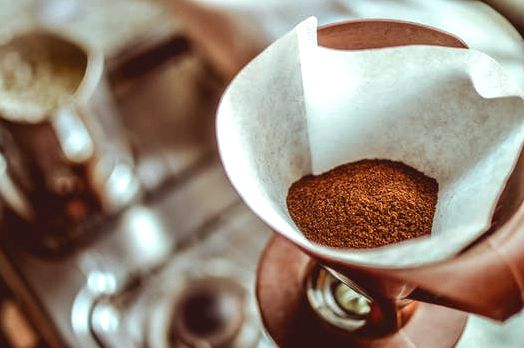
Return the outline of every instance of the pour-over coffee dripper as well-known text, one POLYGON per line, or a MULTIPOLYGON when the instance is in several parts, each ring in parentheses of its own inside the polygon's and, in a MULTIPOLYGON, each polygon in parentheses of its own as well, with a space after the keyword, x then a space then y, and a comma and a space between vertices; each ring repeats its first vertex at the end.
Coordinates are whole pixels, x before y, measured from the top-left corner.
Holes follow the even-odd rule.
MULTIPOLYGON (((456 309, 484 315, 501 321, 522 308, 522 300, 524 257, 517 247, 524 242, 524 236, 517 233, 524 211, 521 205, 523 197, 519 174, 522 161, 520 159, 500 199, 491 230, 484 238, 456 257, 438 263, 412 268, 381 268, 337 261, 321 253, 278 236, 270 242, 261 259, 258 272, 257 295, 264 325, 275 342, 282 347, 307 346, 341 346, 392 347, 416 346, 425 347, 451 347, 458 341, 466 323, 467 314, 456 309)), ((396 21, 371 20, 367 21, 351 21, 318 29, 318 41, 321 46, 349 50, 420 44, 465 48, 465 44, 458 38, 438 30, 421 25, 396 21)), ((218 131, 218 138, 229 136, 218 131)))

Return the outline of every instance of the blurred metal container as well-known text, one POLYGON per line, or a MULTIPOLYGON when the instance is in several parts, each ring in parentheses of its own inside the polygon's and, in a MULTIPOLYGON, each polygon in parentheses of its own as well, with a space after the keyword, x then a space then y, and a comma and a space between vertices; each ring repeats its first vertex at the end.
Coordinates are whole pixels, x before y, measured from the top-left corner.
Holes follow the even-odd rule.
POLYGON ((3 155, 4 180, 0 180, 0 195, 5 203, 36 231, 38 236, 53 236, 59 238, 47 238, 45 243, 48 248, 54 248, 63 243, 64 236, 95 216, 111 214, 119 210, 135 199, 141 190, 134 172, 133 157, 123 134, 104 76, 104 59, 102 53, 55 32, 39 30, 17 34, 0 48, 0 151, 3 155))

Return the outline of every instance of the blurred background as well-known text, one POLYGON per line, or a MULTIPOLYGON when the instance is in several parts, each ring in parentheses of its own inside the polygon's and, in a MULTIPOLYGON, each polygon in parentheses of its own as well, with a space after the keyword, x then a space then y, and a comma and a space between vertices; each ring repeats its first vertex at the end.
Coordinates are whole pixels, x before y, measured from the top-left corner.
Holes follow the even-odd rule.
MULTIPOLYGON (((269 44, 308 16, 317 16, 321 24, 356 18, 397 18, 431 25, 459 36, 471 47, 493 56, 524 89, 524 4, 521 0, 476 1, 464 0, 305 0, 300 2, 277 0, 0 0, 0 225, 0 347, 273 347, 259 320, 253 292, 258 258, 272 232, 242 202, 230 185, 219 162, 214 135, 214 115, 222 91, 238 71, 269 44)), ((524 314, 500 325, 477 317, 470 319, 459 347, 522 347, 524 314)))

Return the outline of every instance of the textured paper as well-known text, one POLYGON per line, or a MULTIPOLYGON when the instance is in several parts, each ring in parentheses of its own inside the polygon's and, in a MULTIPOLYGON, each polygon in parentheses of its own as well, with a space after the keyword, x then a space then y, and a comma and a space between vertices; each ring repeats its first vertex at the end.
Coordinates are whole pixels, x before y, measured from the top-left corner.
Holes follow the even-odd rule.
POLYGON ((488 229, 495 206, 520 152, 524 138, 524 103, 522 93, 496 61, 478 51, 427 46, 417 46, 357 51, 342 51, 318 47, 316 40, 316 20, 311 17, 272 45, 248 65, 230 85, 223 98, 218 114, 217 124, 220 150, 226 170, 232 182, 251 209, 277 231, 302 246, 340 261, 386 267, 411 266, 441 260, 459 252, 488 229), (403 162, 438 180, 439 197, 431 236, 373 249, 361 250, 333 249, 314 244, 306 239, 290 218, 286 205, 286 197, 290 184, 307 174, 324 172, 338 165, 368 158, 388 159, 403 162))

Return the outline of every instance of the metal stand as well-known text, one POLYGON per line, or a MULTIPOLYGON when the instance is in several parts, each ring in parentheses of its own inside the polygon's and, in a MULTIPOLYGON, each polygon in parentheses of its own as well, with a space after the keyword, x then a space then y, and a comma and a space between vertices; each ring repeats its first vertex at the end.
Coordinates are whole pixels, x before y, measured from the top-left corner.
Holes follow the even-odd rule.
POLYGON ((263 322, 268 333, 280 347, 299 347, 314 346, 337 347, 453 347, 459 339, 464 329, 467 319, 466 313, 426 303, 411 301, 404 306, 396 309, 375 299, 373 303, 368 299, 343 288, 345 285, 332 278, 311 258, 282 237, 274 237, 267 246, 259 262, 256 293, 263 322), (397 328, 395 323, 401 323, 397 328))

